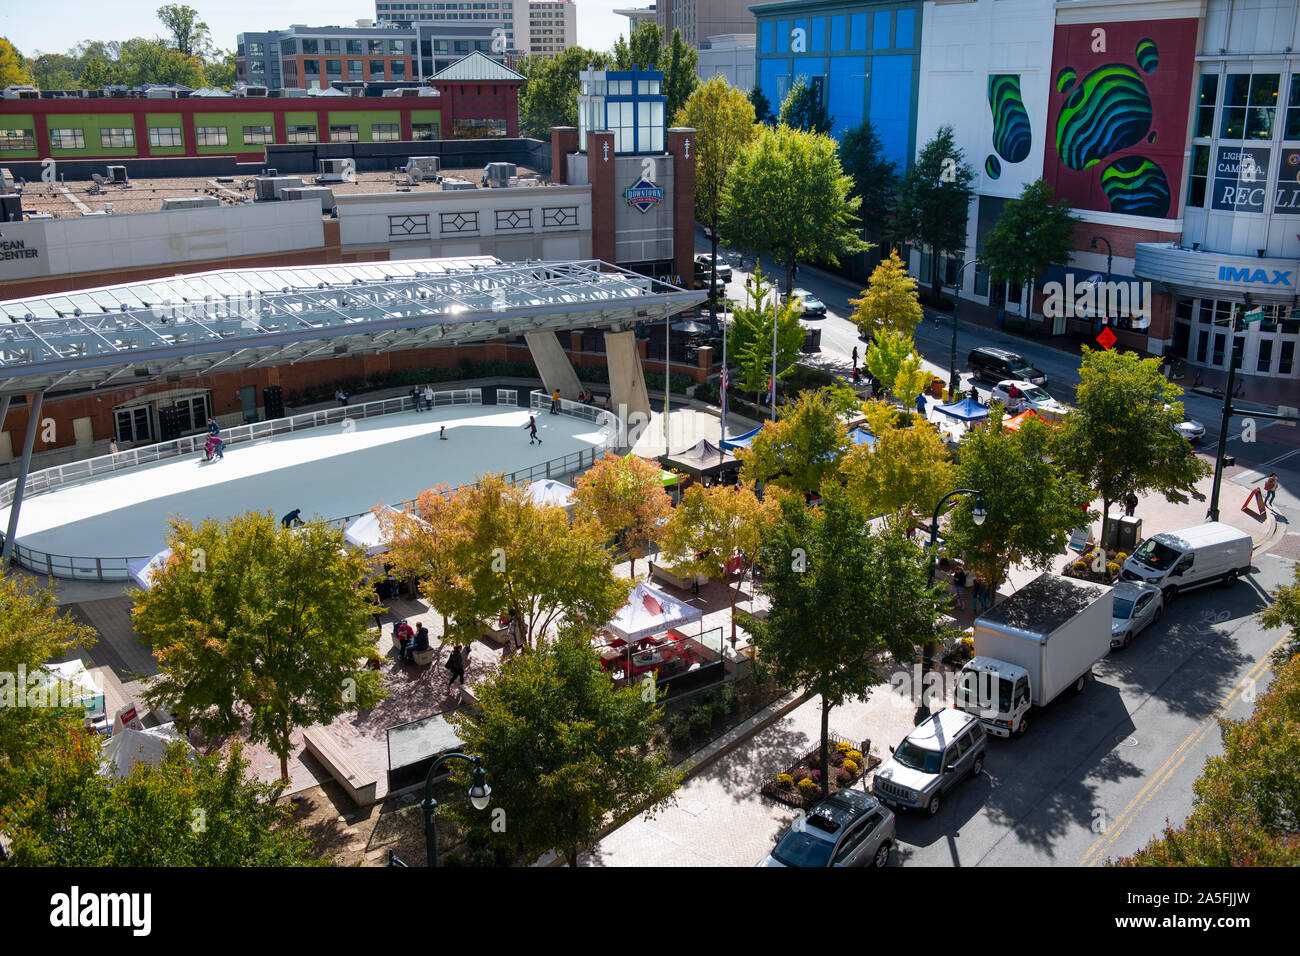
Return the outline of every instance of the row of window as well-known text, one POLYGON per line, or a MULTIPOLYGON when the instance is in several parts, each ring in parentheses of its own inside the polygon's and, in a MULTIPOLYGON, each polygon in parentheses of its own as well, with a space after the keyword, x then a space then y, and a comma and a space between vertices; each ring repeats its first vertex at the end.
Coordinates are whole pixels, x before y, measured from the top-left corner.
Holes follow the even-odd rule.
MULTIPOLYGON (((361 80, 363 76, 365 61, 359 60, 348 60, 348 79, 361 80)), ((391 77, 395 80, 406 79, 407 61, 390 60, 391 77)), ((343 77, 342 60, 324 60, 326 76, 343 77)), ((369 60, 370 79, 384 79, 384 60, 369 60)), ((304 76, 319 76, 321 69, 319 60, 303 60, 304 76)))
MULTIPOLYGON (((1247 334, 1232 335, 1231 320, 1233 303, 1224 301, 1179 299, 1176 304, 1175 336, 1171 353, 1202 365, 1225 368, 1229 348, 1228 337, 1232 336, 1231 353, 1234 366, 1242 370, 1247 364, 1247 334)), ((1251 340, 1253 354, 1249 360, 1250 372, 1290 377, 1296 369, 1297 339, 1292 337, 1300 335, 1300 311, 1286 306, 1263 306, 1264 316, 1251 340)))
MULTIPOLYGON (((1201 76, 1196 112, 1195 138, 1213 138, 1215 134, 1215 112, 1219 106, 1218 138, 1237 140, 1270 140, 1274 138, 1281 81, 1280 74, 1227 73, 1223 78, 1223 96, 1220 104, 1220 74, 1207 72, 1201 76)), ((1285 108, 1282 139, 1287 140, 1300 140, 1300 73, 1290 77, 1287 103, 1285 108)))
POLYGON ((361 39, 350 39, 346 40, 332 39, 321 40, 310 38, 301 38, 300 40, 292 39, 285 40, 283 45, 285 54, 295 54, 299 52, 299 43, 303 54, 336 53, 360 54, 366 52, 373 54, 381 54, 385 52, 385 42, 389 53, 404 54, 410 51, 410 47, 413 42, 406 39, 369 39, 365 41, 365 50, 361 39))
MULTIPOLYGON (((0 150, 35 149, 34 131, 28 129, 0 129, 0 150)), ((50 130, 52 149, 85 149, 85 132, 78 128, 56 128, 50 130)), ((106 128, 100 130, 100 146, 107 148, 135 148, 134 130, 129 128, 106 128)), ((149 130, 149 142, 151 147, 184 147, 183 132, 180 127, 154 127, 149 130)), ((224 126, 196 126, 196 146, 228 146, 229 130, 224 126)), ((273 126, 242 126, 243 145, 262 145, 275 143, 273 126)), ((317 143, 317 128, 311 125, 288 125, 286 131, 288 143, 317 143)), ((370 142, 396 141, 400 140, 400 124, 394 123, 372 124, 370 142)), ((330 125, 331 142, 359 142, 359 125, 330 125)), ((412 140, 434 140, 437 124, 412 124, 412 140)), ((488 135, 505 135, 505 122, 501 121, 501 132, 488 135)))
MULTIPOLYGON (((375 6, 379 11, 424 10, 463 9, 498 9, 498 3, 451 3, 391 4, 379 3, 375 6)), ((501 3, 499 8, 508 10, 512 9, 512 2, 501 3)))

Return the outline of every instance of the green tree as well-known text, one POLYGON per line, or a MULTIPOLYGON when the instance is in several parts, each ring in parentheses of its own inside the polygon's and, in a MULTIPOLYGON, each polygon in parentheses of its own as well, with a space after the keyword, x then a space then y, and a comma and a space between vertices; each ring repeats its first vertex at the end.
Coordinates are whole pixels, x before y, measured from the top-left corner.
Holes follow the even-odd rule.
POLYGON ((367 561, 352 549, 345 549, 342 531, 317 521, 291 531, 281 528, 272 514, 250 512, 221 521, 206 519, 200 525, 174 520, 167 540, 174 558, 155 574, 152 589, 135 594, 134 629, 153 649, 162 673, 144 694, 151 705, 172 711, 183 726, 199 728, 208 738, 244 731, 250 740, 264 742, 280 759, 281 777, 287 779, 292 730, 330 721, 339 714, 370 708, 384 696, 377 673, 361 663, 377 656, 369 624, 374 605, 358 583, 367 577, 367 561))
MULTIPOLYGON (((506 841, 507 850, 533 858, 554 849, 561 852, 571 867, 576 867, 580 850, 591 846, 597 833, 607 821, 661 806, 672 797, 682 778, 662 756, 647 752, 662 712, 654 697, 637 684, 616 689, 584 632, 573 632, 506 660, 499 669, 476 687, 478 713, 472 716, 463 711, 448 716, 467 753, 481 758, 492 790, 492 808, 504 810, 507 829, 491 838, 506 841)), ((484 828, 474 809, 452 804, 446 811, 467 826, 484 828)))
POLYGON ((31 65, 6 37, 0 37, 0 89, 13 85, 31 85, 33 81, 31 65))
POLYGON ((844 424, 829 396, 820 390, 801 392, 786 406, 777 422, 768 422, 754 438, 750 447, 739 452, 743 479, 793 490, 808 495, 818 491, 826 480, 837 472, 849 446, 844 424))
POLYGON ((237 75, 237 65, 235 52, 217 50, 203 65, 204 77, 207 85, 217 88, 227 90, 233 89, 236 83, 237 75))
POLYGON ((897 528, 878 535, 865 530, 871 515, 850 493, 830 480, 822 486, 823 506, 809 509, 797 496, 781 495, 780 518, 770 528, 761 554, 765 577, 760 589, 772 599, 767 618, 750 626, 760 658, 773 668, 777 680, 787 686, 799 686, 822 698, 821 767, 823 781, 829 780, 829 711, 851 699, 863 697, 886 679, 884 669, 889 663, 915 661, 918 645, 941 637, 941 588, 928 585, 926 555, 897 528))
POLYGON ((939 262, 941 256, 965 249, 969 206, 972 196, 973 169, 965 160, 963 151, 956 145, 952 127, 943 125, 925 146, 903 176, 891 232, 909 242, 927 245, 933 253, 935 262, 933 292, 937 301, 942 287, 942 277, 939 262))
POLYGON ((672 40, 662 55, 660 67, 664 74, 663 88, 666 96, 665 117, 673 117, 683 108, 698 85, 699 81, 696 70, 698 61, 698 52, 683 40, 679 31, 674 30, 672 40))
POLYGON ((884 158, 882 144, 875 126, 869 119, 843 133, 838 148, 842 167, 854 182, 854 192, 862 201, 860 213, 868 232, 883 234, 882 226, 891 209, 898 191, 897 164, 884 158))
POLYGON ((211 49, 211 35, 207 24, 199 19, 198 11, 191 7, 181 4, 166 4, 156 11, 157 18, 162 22, 169 35, 172 48, 189 57, 205 57, 211 49))
POLYGON ((971 516, 975 501, 970 496, 962 497, 950 514, 949 547, 955 554, 961 554, 988 583, 993 594, 1012 564, 1047 569, 1064 548, 1069 531, 1088 518, 1085 509, 1091 495, 1075 474, 1059 469, 1048 456, 1050 448, 1049 428, 1044 422, 1031 420, 1015 431, 1001 429, 1002 411, 994 409, 989 424, 972 430, 963 440, 955 486, 982 492, 987 517, 978 525, 971 516))
POLYGON ((573 500, 574 518, 595 521, 604 531, 605 539, 613 543, 618 552, 630 558, 630 578, 635 578, 635 559, 647 556, 661 537, 664 524, 671 510, 671 502, 662 485, 662 471, 657 463, 632 455, 621 458, 608 452, 605 458, 597 462, 575 482, 573 500))
POLYGON ((660 68, 664 42, 664 32, 654 21, 643 21, 633 29, 627 39, 620 35, 616 40, 611 56, 613 68, 622 71, 630 71, 634 69, 654 70, 660 68))
POLYGON ((877 445, 873 448, 863 445, 854 446, 847 454, 839 470, 846 487, 871 515, 897 514, 910 522, 913 515, 929 515, 938 501, 956 486, 956 471, 944 442, 932 428, 923 423, 903 428, 886 428, 875 432, 877 445))
POLYGON ((730 86, 722 76, 715 76, 695 89, 673 120, 675 126, 696 129, 696 155, 695 218, 709 227, 711 235, 711 289, 716 283, 718 236, 718 223, 721 210, 721 200, 730 169, 741 149, 757 135, 752 104, 742 93, 730 86))
POLYGON ((1132 495, 1160 492, 1169 501, 1182 500, 1182 493, 1211 472, 1209 466, 1194 454, 1188 441, 1176 431, 1176 425, 1185 419, 1181 402, 1182 388, 1164 379, 1158 358, 1143 359, 1134 353, 1114 349, 1095 351, 1084 347, 1075 409, 1065 418, 1055 448, 1058 459, 1082 476, 1085 482, 1103 499, 1103 538, 1111 504, 1132 495))
POLYGON ((525 135, 550 140, 552 126, 577 126, 577 98, 579 91, 579 72, 590 66, 598 69, 608 67, 610 63, 609 55, 575 46, 552 58, 536 56, 525 57, 518 69, 527 78, 519 97, 520 126, 525 135))
POLYGON ((169 47, 166 41, 135 38, 121 44, 117 65, 122 82, 134 87, 147 84, 180 85, 195 88, 202 86, 204 81, 201 59, 169 47))
POLYGON ((1277 651, 1275 657, 1275 663, 1280 666, 1286 659, 1300 653, 1300 563, 1293 566, 1294 584, 1282 585, 1274 593, 1272 602, 1259 616, 1261 625, 1268 629, 1287 627, 1291 629, 1288 644, 1277 651))
POLYGON ((829 134, 834 119, 827 112, 826 107, 816 89, 810 86, 801 78, 791 88, 782 103, 779 114, 779 122, 783 125, 796 129, 821 134, 829 134))
POLYGON ((746 283, 752 294, 752 304, 733 309, 731 325, 728 334, 729 361, 735 362, 740 371, 739 384, 748 391, 756 394, 769 391, 771 383, 774 322, 776 326, 777 382, 792 372, 801 355, 805 334, 799 314, 792 299, 788 298, 778 304, 773 290, 764 284, 761 268, 756 268, 755 274, 746 283))
POLYGON ((898 332, 910 338, 923 316, 917 293, 917 281, 909 273, 895 251, 877 265, 861 298, 849 300, 854 309, 851 318, 869 341, 885 331, 898 332))
POLYGON ((74 88, 78 83, 80 72, 79 60, 68 54, 44 53, 36 56, 30 62, 32 84, 41 90, 58 90, 74 88))
POLYGON ((839 256, 864 251, 869 245, 859 238, 856 214, 862 200, 851 194, 853 183, 840 168, 835 141, 827 136, 782 127, 763 127, 754 141, 742 148, 724 186, 719 227, 728 244, 752 254, 769 253, 786 270, 785 295, 791 294, 795 263, 799 258, 839 263, 839 256))
POLYGON ((1049 185, 1042 178, 1024 187, 1019 198, 1006 203, 997 221, 982 242, 981 258, 993 280, 1019 283, 1024 293, 1025 315, 1027 319, 1031 310, 1035 277, 1053 263, 1067 263, 1072 255, 1074 229, 1081 220, 1073 214, 1068 202, 1057 198, 1049 185))
POLYGON ((753 107, 757 124, 771 124, 775 118, 772 110, 770 101, 759 86, 754 86, 747 95, 753 107))
POLYGON ((864 365, 870 373, 880 384, 881 391, 894 397, 910 410, 922 390, 931 382, 932 374, 924 368, 911 336, 897 331, 881 331, 868 347, 864 359, 864 365))
POLYGON ((124 83, 126 79, 123 74, 122 69, 118 64, 110 62, 99 56, 92 56, 85 61, 79 80, 81 87, 88 89, 101 89, 106 86, 124 83))

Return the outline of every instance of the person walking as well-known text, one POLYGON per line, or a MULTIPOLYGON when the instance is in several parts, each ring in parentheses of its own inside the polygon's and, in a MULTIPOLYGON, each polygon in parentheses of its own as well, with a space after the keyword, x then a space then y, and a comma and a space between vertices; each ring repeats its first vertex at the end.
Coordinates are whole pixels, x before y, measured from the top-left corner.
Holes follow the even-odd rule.
POLYGON ((434 392, 431 385, 427 384, 424 387, 424 401, 426 408, 431 409, 433 408, 434 400, 434 392))
POLYGON ((1124 498, 1125 514, 1126 518, 1134 516, 1135 510, 1139 502, 1137 497, 1132 491, 1124 498))
POLYGON ((552 395, 552 400, 550 408, 550 414, 558 414, 560 396, 560 392, 557 388, 552 395))
POLYGON ((524 427, 530 431, 530 445, 535 443, 539 445, 542 444, 542 440, 538 437, 535 416, 530 415, 529 421, 524 427))
POLYGON ((1272 472, 1265 481, 1264 486, 1264 495, 1263 502, 1265 507, 1271 506, 1275 498, 1278 486, 1278 476, 1276 472, 1272 472))
POLYGON ((445 665, 451 675, 446 688, 449 692, 455 682, 459 681, 463 689, 464 685, 465 663, 461 645, 457 644, 445 665))
POLYGON ((852 364, 855 370, 858 364, 858 357, 859 353, 856 344, 852 350, 852 364))
POLYGON ((957 564, 952 574, 952 583, 954 591, 955 607, 961 610, 965 610, 965 592, 967 581, 967 575, 963 567, 957 564))

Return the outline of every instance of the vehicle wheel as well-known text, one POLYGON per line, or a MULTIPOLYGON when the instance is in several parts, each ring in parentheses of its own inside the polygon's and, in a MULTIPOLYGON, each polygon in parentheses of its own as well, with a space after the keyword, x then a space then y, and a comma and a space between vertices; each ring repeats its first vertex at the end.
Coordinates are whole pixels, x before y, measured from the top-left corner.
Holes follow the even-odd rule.
POLYGON ((983 770, 984 762, 984 756, 981 754, 975 758, 971 772, 972 776, 980 776, 983 770))
POLYGON ((938 812, 941 805, 941 799, 940 795, 936 793, 926 805, 926 810, 929 816, 934 817, 938 812))
POLYGON ((1073 694, 1081 694, 1086 687, 1089 675, 1090 673, 1086 672, 1078 678, 1072 688, 1073 694))
POLYGON ((1178 594, 1178 585, 1169 585, 1164 588, 1162 595, 1163 600, 1166 605, 1170 603, 1178 594))
POLYGON ((892 848, 887 840, 880 845, 873 858, 872 865, 877 868, 883 868, 887 866, 892 848))
POLYGON ((1121 644, 1121 649, 1125 649, 1128 648, 1132 640, 1133 634, 1132 630, 1126 632, 1121 644))
POLYGON ((1162 616, 1163 612, 1163 607, 1159 607, 1155 612, 1150 623, 1154 624, 1159 622, 1162 616))
POLYGON ((1238 572, 1234 570, 1225 575, 1221 582, 1224 587, 1231 587, 1237 583, 1238 577, 1238 572))
POLYGON ((1022 737, 1026 734, 1029 728, 1029 719, 1027 715, 1021 718, 1019 727, 1015 730, 1015 736, 1022 737))

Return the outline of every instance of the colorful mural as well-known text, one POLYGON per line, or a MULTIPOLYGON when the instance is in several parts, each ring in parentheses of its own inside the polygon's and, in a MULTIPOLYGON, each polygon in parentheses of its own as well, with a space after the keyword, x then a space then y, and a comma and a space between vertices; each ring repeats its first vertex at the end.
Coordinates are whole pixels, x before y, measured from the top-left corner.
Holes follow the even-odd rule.
POLYGON ((985 160, 985 172, 995 180, 1001 175, 1001 164, 998 157, 1012 164, 1021 162, 1028 156, 1032 145, 1032 132, 1028 112, 1023 102, 1020 74, 990 74, 988 82, 988 99, 993 121, 992 141, 996 155, 990 154, 985 160))
POLYGON ((1054 81, 1049 106, 1047 147, 1044 160, 1044 178, 1076 208, 1161 218, 1177 215, 1176 188, 1182 182, 1184 142, 1194 63, 1197 21, 1190 19, 1062 25, 1056 26, 1053 71, 1054 81))

